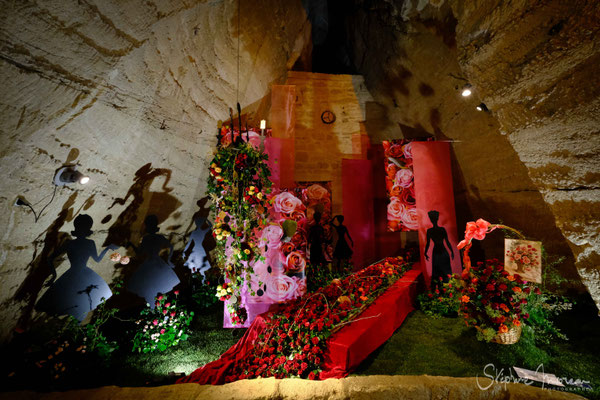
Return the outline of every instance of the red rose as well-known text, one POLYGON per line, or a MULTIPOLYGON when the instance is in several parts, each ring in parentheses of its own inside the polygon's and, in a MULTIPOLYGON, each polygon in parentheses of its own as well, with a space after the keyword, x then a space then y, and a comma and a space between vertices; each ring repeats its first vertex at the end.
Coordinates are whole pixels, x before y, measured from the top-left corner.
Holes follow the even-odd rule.
POLYGON ((318 344, 319 340, 319 338, 315 336, 314 338, 313 336, 311 340, 314 345, 318 344))

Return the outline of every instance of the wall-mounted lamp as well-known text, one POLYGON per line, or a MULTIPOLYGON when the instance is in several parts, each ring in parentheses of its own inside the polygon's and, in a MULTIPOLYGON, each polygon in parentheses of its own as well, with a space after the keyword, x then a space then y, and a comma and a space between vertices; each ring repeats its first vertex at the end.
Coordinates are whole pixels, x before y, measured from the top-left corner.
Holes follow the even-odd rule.
POLYGON ((89 182, 90 178, 87 176, 76 170, 75 166, 64 166, 57 170, 55 175, 54 182, 56 186, 62 186, 69 185, 73 183, 78 182, 81 184, 85 184, 89 182))
POLYGON ((468 83, 463 86, 462 93, 461 93, 463 97, 467 97, 471 95, 472 93, 472 89, 471 91, 472 86, 468 83))
POLYGON ((485 112, 489 111, 489 110, 485 104, 485 103, 481 102, 483 103, 481 103, 475 108, 479 111, 485 111, 485 112))

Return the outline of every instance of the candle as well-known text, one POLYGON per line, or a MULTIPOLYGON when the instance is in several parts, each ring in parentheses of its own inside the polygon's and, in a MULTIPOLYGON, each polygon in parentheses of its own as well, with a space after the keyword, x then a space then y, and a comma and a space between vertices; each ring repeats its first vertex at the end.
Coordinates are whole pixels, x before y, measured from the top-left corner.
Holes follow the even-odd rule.
POLYGON ((263 130, 266 128, 266 120, 261 120, 260 125, 260 129, 263 130))

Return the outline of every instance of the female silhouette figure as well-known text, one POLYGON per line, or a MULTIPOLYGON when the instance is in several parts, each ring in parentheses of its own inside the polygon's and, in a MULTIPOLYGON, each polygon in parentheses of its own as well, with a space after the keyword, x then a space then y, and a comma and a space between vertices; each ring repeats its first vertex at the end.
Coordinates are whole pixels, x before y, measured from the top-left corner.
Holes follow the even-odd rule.
POLYGON ((432 252, 432 265, 431 288, 433 291, 437 286, 441 287, 441 281, 448 282, 448 275, 452 274, 450 258, 445 246, 444 245, 444 241, 450 251, 452 259, 454 258, 453 250, 448 240, 448 237, 445 228, 438 226, 439 215, 438 211, 433 210, 428 212, 428 215, 434 227, 427 229, 427 239, 426 246, 424 251, 426 260, 429 261, 428 251, 431 241, 434 244, 432 252))
POLYGON ((74 219, 75 230, 71 234, 77 238, 68 241, 51 256, 48 261, 52 272, 52 277, 47 286, 51 286, 37 303, 37 308, 50 314, 60 315, 69 314, 81 322, 89 311, 95 309, 102 301, 111 297, 112 293, 106 282, 96 273, 85 265, 90 257, 96 262, 100 262, 108 250, 114 250, 119 247, 111 244, 98 255, 94 241, 86 238, 92 233, 91 228, 93 224, 93 220, 89 215, 81 214, 74 219), (56 271, 53 264, 55 258, 66 252, 71 266, 56 282, 56 271))
POLYGON ((352 257, 353 252, 345 238, 347 236, 351 243, 353 248, 353 241, 346 226, 343 225, 344 217, 343 215, 337 215, 332 219, 331 223, 335 229, 338 237, 333 254, 334 261, 333 264, 334 270, 339 272, 341 268, 342 261, 347 261, 352 257))
POLYGON ((158 234, 158 218, 154 215, 148 215, 144 221, 145 225, 146 234, 142 239, 140 246, 138 247, 129 242, 128 245, 134 249, 137 255, 144 255, 145 259, 138 269, 134 272, 130 279, 127 289, 132 292, 145 299, 153 310, 155 306, 154 300, 158 293, 167 293, 181 281, 173 270, 171 259, 173 252, 173 246, 165 236, 158 234), (169 248, 168 262, 165 262, 160 256, 160 251, 165 248, 169 248))
POLYGON ((312 266, 322 265, 325 263, 325 259, 323 251, 324 237, 324 229, 320 223, 321 217, 321 213, 317 211, 313 214, 314 224, 309 230, 308 240, 309 242, 310 258, 310 262, 312 266))

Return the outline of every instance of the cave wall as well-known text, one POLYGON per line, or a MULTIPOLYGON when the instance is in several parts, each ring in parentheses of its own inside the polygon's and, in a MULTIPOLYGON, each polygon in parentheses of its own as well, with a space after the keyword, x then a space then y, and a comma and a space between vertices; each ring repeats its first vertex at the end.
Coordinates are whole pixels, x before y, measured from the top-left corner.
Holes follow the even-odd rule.
MULTIPOLYGON (((492 221, 501 221, 522 230, 528 236, 542 240, 551 255, 567 257, 560 267, 563 275, 573 279, 581 279, 598 304, 600 300, 598 182, 600 136, 598 132, 598 60, 597 32, 600 27, 598 2, 513 2, 489 1, 475 4, 455 1, 406 1, 401 4, 386 1, 358 2, 355 19, 349 24, 354 44, 356 66, 363 74, 375 101, 368 109, 367 131, 375 141, 390 137, 422 137, 431 135, 439 139, 453 141, 455 190, 459 226, 480 216, 492 221), (467 99, 461 98, 459 90, 466 81, 474 85, 474 95, 467 99), (474 107, 482 100, 492 112, 477 112, 474 107)), ((483 245, 491 254, 491 245, 500 245, 497 239, 483 245)))
MULTIPOLYGON (((193 228, 192 217, 200 208, 195 202, 204 196, 208 165, 215 145, 217 121, 227 118, 237 99, 237 3, 229 1, 54 1, 2 1, 0 8, 0 74, 3 83, 0 93, 0 161, 4 175, 0 187, 0 226, 4 226, 1 242, 0 338, 7 339, 14 328, 26 329, 31 319, 33 305, 44 291, 43 283, 50 275, 47 258, 69 235, 74 217, 81 212, 94 217, 93 236, 98 247, 112 242, 123 246, 126 240, 137 241, 141 236, 143 218, 149 214, 157 214, 162 232, 179 248, 183 247, 184 234, 193 228), (80 163, 80 170, 91 177, 90 183, 59 188, 52 202, 41 212, 52 196, 54 171, 65 163, 80 163), (40 215, 37 223, 28 208, 13 206, 17 196, 23 196, 40 215)), ((261 0, 257 2, 241 2, 239 101, 251 121, 267 117, 270 85, 284 82, 289 69, 310 37, 310 25, 300 1, 261 0)), ((92 262, 88 265, 110 283, 113 277, 127 275, 106 258, 99 264, 92 262)), ((56 263, 59 276, 68 268, 68 262, 56 263)))
POLYGON ((600 29, 600 3, 596 1, 518 1, 514 2, 490 1, 471 6, 459 1, 451 1, 452 10, 457 19, 456 34, 459 62, 461 68, 477 90, 479 96, 492 110, 501 130, 526 168, 531 181, 539 191, 554 217, 556 224, 569 245, 582 280, 600 309, 600 48, 598 40, 600 29))

